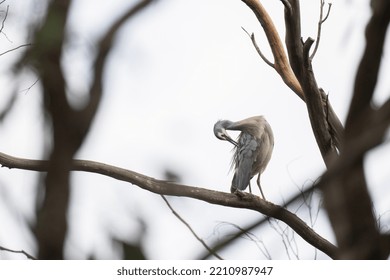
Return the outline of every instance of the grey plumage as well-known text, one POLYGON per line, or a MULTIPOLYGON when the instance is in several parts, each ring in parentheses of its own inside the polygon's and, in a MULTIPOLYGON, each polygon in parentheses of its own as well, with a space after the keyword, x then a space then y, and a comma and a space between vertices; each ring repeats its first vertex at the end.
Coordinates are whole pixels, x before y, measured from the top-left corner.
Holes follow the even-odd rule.
POLYGON ((232 164, 234 165, 234 174, 231 187, 231 191, 234 192, 237 190, 242 191, 246 189, 249 184, 250 187, 250 180, 258 173, 257 184, 264 199, 264 195, 260 183, 260 177, 268 164, 272 154, 274 143, 273 133, 271 127, 263 116, 255 116, 236 122, 225 120, 218 121, 214 126, 214 134, 218 139, 228 141, 235 146, 232 164), (235 141, 228 135, 226 130, 234 130, 241 131, 237 141, 235 141))

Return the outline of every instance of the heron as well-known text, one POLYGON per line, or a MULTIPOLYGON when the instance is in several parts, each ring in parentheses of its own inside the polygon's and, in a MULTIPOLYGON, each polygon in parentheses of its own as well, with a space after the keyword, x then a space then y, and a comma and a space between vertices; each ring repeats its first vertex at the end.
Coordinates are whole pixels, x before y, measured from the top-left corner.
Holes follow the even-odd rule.
POLYGON ((240 121, 234 122, 227 120, 221 120, 214 124, 214 133, 217 138, 221 140, 227 141, 234 145, 234 155, 232 161, 232 166, 234 169, 234 175, 232 180, 231 191, 233 193, 237 193, 246 189, 249 184, 250 193, 251 191, 250 180, 258 173, 257 184, 264 200, 265 197, 260 184, 260 176, 264 171, 270 160, 274 145, 274 138, 272 130, 269 124, 263 116, 255 116, 240 121), (229 135, 226 130, 241 131, 236 142, 229 135))

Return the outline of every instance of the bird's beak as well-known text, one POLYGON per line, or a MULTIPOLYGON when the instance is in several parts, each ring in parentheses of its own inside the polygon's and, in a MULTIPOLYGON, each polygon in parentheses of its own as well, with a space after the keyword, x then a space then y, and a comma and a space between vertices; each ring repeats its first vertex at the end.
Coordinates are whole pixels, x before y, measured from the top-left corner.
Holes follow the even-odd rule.
POLYGON ((229 136, 225 135, 225 140, 229 142, 235 146, 238 146, 238 143, 231 138, 229 136))

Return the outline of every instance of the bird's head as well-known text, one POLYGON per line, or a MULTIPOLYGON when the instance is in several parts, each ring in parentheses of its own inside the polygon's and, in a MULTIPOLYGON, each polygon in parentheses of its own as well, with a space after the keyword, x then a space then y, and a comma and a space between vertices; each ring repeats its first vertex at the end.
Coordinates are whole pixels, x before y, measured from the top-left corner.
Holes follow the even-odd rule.
POLYGON ((231 143, 236 146, 238 145, 237 142, 232 139, 228 134, 226 130, 232 123, 231 121, 226 120, 222 120, 215 123, 214 128, 214 133, 217 138, 221 140, 227 141, 231 143))

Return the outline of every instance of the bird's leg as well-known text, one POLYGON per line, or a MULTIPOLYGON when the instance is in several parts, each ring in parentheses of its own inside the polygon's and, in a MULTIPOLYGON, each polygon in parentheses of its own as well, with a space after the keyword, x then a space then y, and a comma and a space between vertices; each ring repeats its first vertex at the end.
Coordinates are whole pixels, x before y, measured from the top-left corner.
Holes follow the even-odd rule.
POLYGON ((261 193, 263 199, 266 200, 260 184, 260 172, 257 179, 257 184, 260 190, 260 194, 261 193))
POLYGON ((249 181, 249 190, 250 194, 252 194, 251 185, 249 181))

